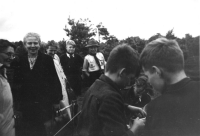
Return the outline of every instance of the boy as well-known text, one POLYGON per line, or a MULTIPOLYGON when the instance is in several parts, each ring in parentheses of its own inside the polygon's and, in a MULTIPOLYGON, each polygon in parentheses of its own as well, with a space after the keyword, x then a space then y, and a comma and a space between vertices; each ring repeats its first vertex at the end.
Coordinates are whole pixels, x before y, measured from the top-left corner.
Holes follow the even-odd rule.
POLYGON ((144 135, 153 136, 196 136, 200 135, 200 128, 199 130, 200 122, 200 91, 199 82, 193 81, 188 77, 186 75, 184 71, 184 62, 183 53, 176 41, 163 38, 158 39, 146 45, 140 56, 140 60, 145 74, 148 76, 148 80, 155 90, 163 94, 149 103, 146 108, 147 115, 146 122, 144 129, 144 135))
POLYGON ((129 136, 133 136, 132 127, 129 131, 126 124, 124 112, 127 107, 136 112, 140 112, 143 114, 145 113, 139 108, 134 107, 129 105, 127 106, 124 105, 124 100, 122 96, 122 91, 125 86, 127 86, 132 78, 135 78, 135 74, 139 67, 139 61, 136 53, 134 49, 129 46, 125 45, 119 45, 112 50, 109 57, 107 62, 105 71, 105 75, 101 75, 99 79, 97 79, 87 91, 84 98, 83 104, 82 111, 80 115, 78 124, 77 129, 78 135, 83 136, 121 136, 125 135, 129 136))
POLYGON ((89 87, 93 84, 95 80, 99 78, 102 73, 104 73, 105 63, 106 63, 103 55, 101 52, 98 52, 98 42, 93 39, 91 39, 90 41, 89 39, 88 45, 85 47, 89 49, 88 50, 89 54, 85 56, 83 66, 83 70, 82 70, 84 74, 87 78, 86 77, 87 83, 87 85, 85 86, 89 87))
POLYGON ((74 41, 70 40, 69 39, 66 43, 66 47, 67 53, 63 55, 60 57, 60 61, 64 71, 65 75, 66 75, 69 82, 71 86, 74 91, 74 92, 77 97, 81 95, 81 71, 83 64, 83 59, 77 54, 75 54, 75 47, 76 45, 74 41))

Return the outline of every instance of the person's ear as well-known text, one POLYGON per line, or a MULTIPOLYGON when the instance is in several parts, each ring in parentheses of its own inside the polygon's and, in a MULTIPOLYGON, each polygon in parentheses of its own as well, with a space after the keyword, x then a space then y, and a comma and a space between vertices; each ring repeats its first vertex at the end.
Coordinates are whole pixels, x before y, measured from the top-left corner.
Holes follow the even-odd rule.
POLYGON ((159 67, 155 66, 152 66, 152 72, 156 74, 161 77, 162 73, 162 71, 159 67))
POLYGON ((122 68, 119 72, 119 76, 122 77, 125 75, 125 68, 122 68))

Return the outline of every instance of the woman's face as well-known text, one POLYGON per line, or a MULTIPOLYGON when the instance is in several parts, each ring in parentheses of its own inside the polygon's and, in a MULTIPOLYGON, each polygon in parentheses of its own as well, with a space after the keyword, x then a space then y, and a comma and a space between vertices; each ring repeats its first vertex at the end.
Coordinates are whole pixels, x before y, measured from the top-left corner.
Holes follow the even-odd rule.
POLYGON ((0 53, 0 63, 7 67, 10 67, 10 64, 14 58, 14 48, 9 46, 7 49, 1 52, 0 53))
POLYGON ((93 47, 89 47, 89 53, 94 54, 96 54, 97 50, 97 47, 95 46, 91 46, 93 47))
POLYGON ((28 37, 27 39, 26 37, 26 42, 25 47, 27 50, 29 55, 36 55, 37 54, 40 47, 39 40, 35 37, 28 37))

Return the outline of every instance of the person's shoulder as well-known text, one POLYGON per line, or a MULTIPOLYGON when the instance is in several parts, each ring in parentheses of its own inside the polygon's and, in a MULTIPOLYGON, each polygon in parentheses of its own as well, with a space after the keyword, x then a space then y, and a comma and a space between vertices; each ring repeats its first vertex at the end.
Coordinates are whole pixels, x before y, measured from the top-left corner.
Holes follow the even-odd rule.
POLYGON ((103 81, 98 79, 97 81, 96 79, 94 86, 90 88, 93 90, 94 90, 94 95, 98 95, 100 97, 104 98, 117 97, 121 97, 120 93, 115 89, 107 83, 103 81))
POLYGON ((88 54, 83 58, 87 59, 91 57, 91 56, 92 55, 88 54))
POLYGON ((75 57, 79 59, 83 59, 82 58, 80 55, 76 53, 77 54, 74 54, 75 57))
POLYGON ((66 57, 67 55, 66 54, 62 54, 60 57, 60 59, 62 59, 66 57))
POLYGON ((97 55, 103 56, 103 53, 101 52, 97 52, 97 55))
POLYGON ((200 81, 198 80, 194 80, 192 79, 190 80, 191 84, 196 84, 194 85, 200 86, 200 81))
POLYGON ((188 92, 192 92, 190 93, 194 92, 198 93, 200 96, 200 90, 199 92, 200 88, 200 81, 193 80, 189 80, 191 81, 184 87, 187 87, 190 91, 188 92))
POLYGON ((44 59, 48 60, 52 60, 54 59, 50 56, 46 54, 42 53, 40 54, 44 59))

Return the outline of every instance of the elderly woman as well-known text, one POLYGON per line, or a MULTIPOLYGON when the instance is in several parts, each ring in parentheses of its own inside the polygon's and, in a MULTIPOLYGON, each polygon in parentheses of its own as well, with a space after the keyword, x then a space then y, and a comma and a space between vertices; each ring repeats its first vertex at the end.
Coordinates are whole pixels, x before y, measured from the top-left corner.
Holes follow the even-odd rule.
POLYGON ((13 44, 6 40, 0 39, 0 136, 15 136, 14 120, 13 115, 13 99, 9 83, 8 84, 7 78, 5 74, 5 69, 6 67, 10 67, 10 64, 12 60, 14 57, 14 46, 13 44))
POLYGON ((19 99, 21 100, 20 104, 22 114, 26 125, 23 129, 27 129, 27 134, 23 134, 25 135, 44 135, 45 132, 44 123, 49 120, 52 116, 52 106, 57 107, 62 99, 62 91, 60 82, 56 72, 53 60, 51 56, 41 53, 39 50, 41 43, 40 36, 36 33, 27 33, 23 40, 24 45, 27 50, 27 54, 19 57, 19 61, 15 70, 15 75, 14 80, 15 84, 21 85, 19 92, 20 91, 19 99), (35 134, 32 132, 36 132, 35 134))

